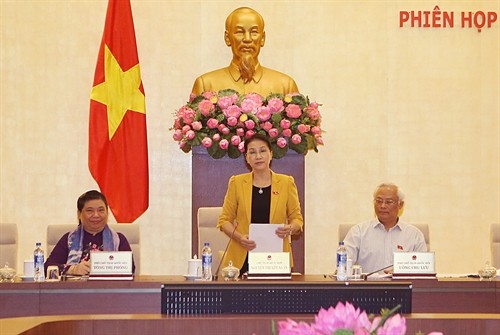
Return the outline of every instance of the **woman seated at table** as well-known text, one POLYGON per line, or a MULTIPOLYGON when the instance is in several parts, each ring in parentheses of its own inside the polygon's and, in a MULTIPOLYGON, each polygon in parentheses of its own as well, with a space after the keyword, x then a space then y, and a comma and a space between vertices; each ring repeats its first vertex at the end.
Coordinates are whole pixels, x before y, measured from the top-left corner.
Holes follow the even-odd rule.
POLYGON ((290 235, 301 234, 303 222, 296 184, 292 176, 276 173, 271 170, 272 150, 270 140, 265 135, 257 134, 244 143, 246 164, 251 172, 230 177, 221 215, 216 226, 231 238, 229 246, 220 268, 226 267, 231 260, 234 266, 241 269, 239 273, 243 274, 248 271, 248 252, 256 248, 256 242, 249 239, 249 229, 250 223, 277 224, 286 224, 276 229, 275 234, 283 239, 283 251, 290 252, 291 267, 293 265, 291 251, 290 235))
MULTIPOLYGON (((67 233, 63 235, 56 245, 45 263, 45 273, 47 270, 48 266, 54 265, 58 266, 62 274, 77 275, 88 275, 90 271, 90 263, 89 259, 91 250, 118 251, 132 251, 129 243, 124 235, 113 230, 107 225, 108 217, 108 204, 104 195, 97 190, 91 190, 81 195, 77 201, 77 214, 79 223, 75 230, 67 233)), ((133 264, 132 270, 135 271, 135 265, 133 264)))

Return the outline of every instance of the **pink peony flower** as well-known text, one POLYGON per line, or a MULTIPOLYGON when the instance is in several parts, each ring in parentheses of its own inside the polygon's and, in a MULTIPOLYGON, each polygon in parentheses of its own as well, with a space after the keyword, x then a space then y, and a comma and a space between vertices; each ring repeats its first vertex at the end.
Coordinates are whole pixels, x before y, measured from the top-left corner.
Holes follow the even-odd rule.
POLYGON ((282 131, 282 135, 286 137, 288 137, 292 136, 292 130, 290 129, 285 129, 282 131))
POLYGON ((263 105, 263 97, 260 95, 256 93, 250 93, 245 95, 245 99, 251 100, 257 108, 263 105))
POLYGON ((236 117, 232 117, 232 116, 227 118, 227 124, 232 127, 236 126, 238 123, 238 119, 236 117))
POLYGON ((251 130, 255 128, 255 122, 252 120, 250 119, 244 122, 245 126, 248 130, 251 130))
POLYGON ((239 117, 241 114, 241 108, 236 105, 232 105, 223 110, 223 112, 226 118, 231 117, 239 118, 239 117))
POLYGON ((253 137, 255 135, 255 131, 251 130, 247 130, 245 134, 245 138, 248 138, 246 139, 253 137))
POLYGON ((316 121, 316 120, 320 119, 320 113, 318 109, 314 108, 305 107, 307 108, 305 109, 307 116, 312 120, 316 121))
POLYGON ((225 127, 223 127, 221 131, 223 133, 221 134, 228 135, 230 132, 229 128, 225 127))
POLYGON ((213 97, 217 97, 217 92, 211 91, 205 91, 207 92, 203 92, 202 95, 204 98, 209 100, 213 98, 213 97))
POLYGON ((241 137, 243 137, 245 134, 245 130, 242 128, 237 128, 236 130, 236 134, 241 137))
POLYGON ((193 130, 198 131, 202 129, 202 123, 200 121, 196 121, 192 123, 191 126, 193 130))
POLYGON ((284 129, 286 129, 290 128, 291 124, 290 120, 286 119, 282 119, 280 122, 280 127, 284 129))
POLYGON ((193 130, 188 130, 190 131, 186 132, 186 138, 187 140, 191 140, 194 139, 196 134, 195 133, 193 130))
POLYGON ((240 142, 238 146, 238 150, 242 153, 244 153, 245 149, 244 145, 244 141, 243 141, 241 142, 240 142))
POLYGON ((189 100, 189 102, 192 102, 196 97, 197 96, 193 93, 190 93, 189 100))
POLYGON ((264 130, 268 131, 273 127, 272 123, 267 121, 267 122, 262 123, 261 126, 264 130))
POLYGON ((174 123, 173 128, 176 129, 180 129, 181 127, 181 120, 178 116, 174 121, 174 123))
POLYGON ((278 129, 274 128, 273 128, 269 130, 268 133, 271 138, 276 138, 279 134, 279 133, 278 129))
POLYGON ((191 127, 188 125, 186 125, 182 127, 182 133, 185 134, 190 130, 191 130, 191 127))
POLYGON ((202 141, 202 145, 207 148, 211 147, 212 145, 212 139, 208 138, 210 137, 204 137, 202 141))
POLYGON ((315 126, 311 128, 311 132, 315 135, 320 135, 321 133, 322 132, 320 127, 316 126, 315 126))
POLYGON ((229 106, 233 105, 233 101, 234 101, 232 97, 230 96, 222 96, 224 97, 220 97, 217 102, 217 105, 223 110, 227 109, 229 106))
POLYGON ((268 107, 269 107, 272 114, 274 114, 282 112, 284 109, 284 105, 282 100, 277 98, 273 98, 268 101, 268 107))
POLYGON ((222 139, 219 143, 219 147, 224 150, 228 150, 227 149, 229 145, 229 141, 226 139, 222 139))
POLYGON ((241 142, 241 138, 239 136, 235 135, 234 134, 231 138, 231 144, 234 146, 238 146, 241 142))
POLYGON ((192 109, 188 107, 183 107, 182 110, 182 114, 183 122, 186 124, 190 124, 193 122, 196 115, 196 112, 192 109))
POLYGON ((207 99, 203 100, 198 104, 198 107, 202 115, 207 116, 209 116, 215 109, 215 107, 213 103, 209 100, 205 100, 207 99))
POLYGON ((303 124, 299 124, 297 128, 297 129, 301 134, 306 133, 309 131, 309 127, 308 126, 303 124))
POLYGON ((300 135, 296 134, 294 135, 293 135, 291 139, 292 143, 297 144, 301 143, 302 139, 300 135))
POLYGON ((217 133, 212 136, 213 141, 217 141, 216 142, 220 140, 221 136, 220 138, 220 134, 217 133))
POLYGON ((213 129, 217 128, 219 123, 218 123, 217 119, 211 118, 207 121, 207 124, 208 128, 213 129))
POLYGON ((271 113, 269 108, 265 106, 262 106, 257 109, 256 115, 259 120, 259 121, 263 122, 269 120, 271 116, 271 113))
POLYGON ((281 138, 278 138, 276 142, 277 146, 281 148, 285 148, 287 145, 287 141, 283 137, 279 137, 281 138))
POLYGON ((286 115, 290 118, 298 118, 301 116, 302 112, 299 106, 295 104, 289 104, 286 108, 286 115))
POLYGON ((182 131, 180 129, 177 129, 174 131, 173 138, 175 141, 180 141, 183 137, 182 131))
POLYGON ((253 100, 249 99, 243 99, 241 103, 241 110, 245 113, 253 113, 258 107, 258 106, 253 100))

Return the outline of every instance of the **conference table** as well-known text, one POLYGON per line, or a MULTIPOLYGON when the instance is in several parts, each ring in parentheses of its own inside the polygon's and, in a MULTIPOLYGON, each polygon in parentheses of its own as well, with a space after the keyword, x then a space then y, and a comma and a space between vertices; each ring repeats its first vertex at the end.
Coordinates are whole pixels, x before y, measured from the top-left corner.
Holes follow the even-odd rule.
POLYGON ((490 334, 489 329, 500 329, 500 280, 482 281, 475 278, 451 278, 399 280, 383 279, 358 282, 338 282, 325 275, 294 275, 291 280, 242 280, 235 282, 226 282, 221 279, 213 282, 189 281, 182 276, 138 276, 132 281, 89 281, 75 280, 60 282, 26 282, 0 283, 0 333, 5 333, 1 327, 10 327, 26 318, 39 327, 50 323, 54 328, 56 324, 68 326, 69 319, 73 328, 78 324, 91 324, 95 326, 120 328, 128 322, 134 322, 127 329, 148 325, 161 332, 174 334, 175 327, 193 327, 192 335, 207 322, 214 321, 223 324, 233 324, 234 329, 241 327, 262 331, 270 326, 273 320, 283 320, 291 316, 294 320, 313 321, 317 306, 326 307, 333 305, 339 300, 353 300, 353 304, 378 309, 377 302, 400 304, 410 329, 429 331, 428 327, 437 327, 460 330, 471 329, 479 334, 490 334), (259 301, 267 301, 263 306, 259 301))

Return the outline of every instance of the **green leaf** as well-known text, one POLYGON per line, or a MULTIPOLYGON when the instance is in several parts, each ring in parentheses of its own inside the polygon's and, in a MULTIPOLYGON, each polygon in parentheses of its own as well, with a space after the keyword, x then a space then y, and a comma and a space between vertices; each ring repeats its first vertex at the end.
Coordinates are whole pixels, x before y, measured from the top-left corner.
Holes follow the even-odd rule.
POLYGON ((218 143, 214 142, 212 146, 208 148, 207 147, 207 151, 211 157, 215 159, 219 159, 225 156, 226 152, 226 151, 219 148, 218 143))
POLYGON ((230 96, 236 94, 238 95, 238 92, 232 89, 223 89, 218 92, 218 96, 221 97, 226 96, 230 96))
POLYGON ((218 114, 216 117, 216 118, 218 121, 220 123, 225 120, 225 118, 224 114, 220 113, 222 114, 218 114))
POLYGON ((187 103, 187 107, 188 106, 193 109, 196 109, 198 105, 201 101, 205 99, 202 95, 197 95, 192 101, 187 103))
POLYGON ((304 154, 306 153, 308 149, 308 145, 307 140, 303 137, 305 136, 300 136, 302 137, 302 141, 298 144, 294 144, 294 143, 290 141, 289 143, 290 149, 291 149, 299 153, 304 154))
POLYGON ((295 104, 300 105, 300 106, 302 110, 306 107, 307 107, 307 99, 302 95, 297 95, 292 97, 292 103, 295 104))
POLYGON ((273 158, 279 159, 285 156, 288 150, 288 146, 283 147, 285 148, 280 148, 275 142, 271 143, 271 144, 273 152, 273 158))
POLYGON ((271 119, 273 124, 279 124, 280 122, 283 118, 281 114, 279 113, 274 113, 276 114, 272 114, 271 119))
POLYGON ((233 145, 229 145, 228 150, 228 155, 229 157, 234 159, 240 157, 242 153, 238 150, 238 148, 233 145))
POLYGON ((335 335, 352 335, 354 334, 352 330, 342 329, 338 329, 332 334, 335 335))

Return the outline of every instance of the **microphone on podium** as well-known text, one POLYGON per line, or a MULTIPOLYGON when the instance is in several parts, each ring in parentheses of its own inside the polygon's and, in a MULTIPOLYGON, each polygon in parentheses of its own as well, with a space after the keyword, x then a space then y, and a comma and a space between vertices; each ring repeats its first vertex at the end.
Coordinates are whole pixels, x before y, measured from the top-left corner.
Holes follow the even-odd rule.
POLYGON ((380 271, 382 271, 390 268, 394 265, 391 264, 391 265, 385 267, 374 271, 367 274, 362 275, 362 279, 365 280, 367 280, 368 277, 380 271))
POLYGON ((215 273, 215 274, 212 275, 212 279, 216 281, 217 279, 218 281, 218 274, 224 258, 226 254, 230 243, 233 237, 238 225, 238 223, 236 223, 232 231, 228 242, 226 246, 222 256, 219 262, 219 264, 215 273))

